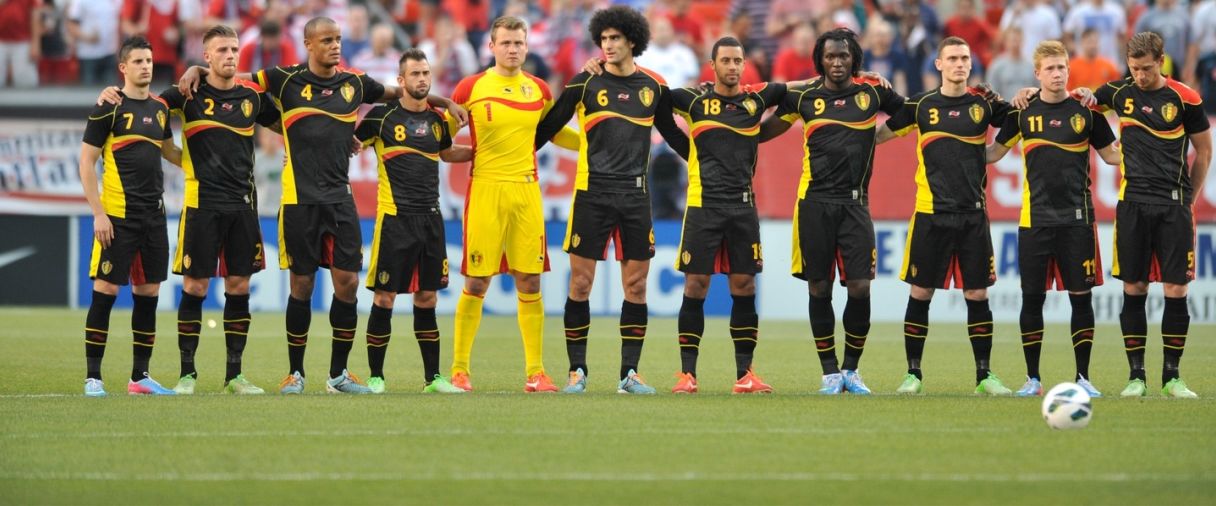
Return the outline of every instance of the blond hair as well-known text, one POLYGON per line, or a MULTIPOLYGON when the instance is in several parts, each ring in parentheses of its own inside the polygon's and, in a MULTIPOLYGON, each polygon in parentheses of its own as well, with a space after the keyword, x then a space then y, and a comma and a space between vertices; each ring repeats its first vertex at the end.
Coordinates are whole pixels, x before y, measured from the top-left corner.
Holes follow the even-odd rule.
POLYGON ((528 29, 527 24, 523 19, 512 16, 500 16, 494 20, 490 28, 490 33, 491 41, 495 43, 497 29, 501 28, 509 31, 520 30, 524 30, 526 34, 528 29))
POLYGON ((1034 69, 1039 69, 1041 60, 1050 57, 1064 57, 1066 62, 1068 59, 1068 53, 1066 48, 1061 42, 1054 40, 1044 40, 1039 43, 1035 49, 1033 56, 1034 69))

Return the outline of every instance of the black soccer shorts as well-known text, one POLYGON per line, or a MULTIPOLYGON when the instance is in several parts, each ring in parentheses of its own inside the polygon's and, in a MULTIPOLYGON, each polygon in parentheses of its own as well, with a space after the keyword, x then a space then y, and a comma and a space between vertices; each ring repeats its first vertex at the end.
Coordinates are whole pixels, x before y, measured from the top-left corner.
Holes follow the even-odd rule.
POLYGON ((911 285, 927 288, 945 288, 980 289, 992 286, 996 280, 995 265, 988 217, 985 212, 932 214, 917 212, 911 219, 900 278, 911 285))
POLYGON ((675 267, 682 272, 693 274, 756 274, 762 271, 763 264, 758 215, 755 207, 719 208, 688 207, 685 214, 680 247, 675 267))
POLYGON ((655 255, 655 241, 649 195, 644 193, 611 193, 576 190, 563 244, 563 251, 589 259, 606 260, 610 238, 615 245, 615 259, 620 260, 649 260, 655 255))
POLYGON ((178 242, 173 265, 173 273, 199 279, 204 279, 216 276, 249 276, 265 268, 264 251, 258 215, 253 209, 229 210, 214 210, 185 207, 181 215, 178 230, 178 242))

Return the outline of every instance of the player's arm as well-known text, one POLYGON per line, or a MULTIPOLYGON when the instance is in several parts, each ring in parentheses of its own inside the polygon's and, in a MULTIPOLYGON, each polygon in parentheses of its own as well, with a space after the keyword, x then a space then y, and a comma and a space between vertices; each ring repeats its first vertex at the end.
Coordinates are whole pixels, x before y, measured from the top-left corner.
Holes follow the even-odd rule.
MULTIPOLYGON (((794 85, 801 85, 810 81, 797 81, 792 84, 788 83, 768 82, 759 93, 766 110, 773 107, 777 107, 778 113, 771 116, 761 123, 761 132, 763 132, 764 124, 770 121, 779 114, 785 104, 786 98, 790 95, 789 90, 789 86, 794 85)), ((758 136, 758 141, 762 143, 772 139, 776 135, 768 137, 758 136)), ((777 134, 783 133, 786 129, 782 129, 777 134)))
POLYGON ((114 235, 113 227, 101 204, 97 178, 95 169, 97 162, 101 155, 101 148, 83 141, 80 158, 79 174, 84 194, 93 216, 94 236, 104 247, 109 247, 114 235))
MULTIPOLYGON (((180 78, 177 85, 180 93, 187 98, 193 98, 193 92, 197 90, 199 84, 210 72, 209 68, 196 65, 188 67, 180 78)), ((247 72, 236 73, 236 79, 251 81, 255 80, 255 75, 247 72)))
POLYGON ((666 86, 659 86, 659 102, 656 107, 654 125, 670 148, 682 158, 687 161, 690 149, 690 142, 688 137, 685 133, 674 121, 671 92, 670 88, 666 86))
MULTIPOLYGON (((539 150, 564 128, 573 116, 583 97, 588 76, 581 74, 575 76, 566 86, 559 97, 555 100, 538 125, 534 142, 535 149, 539 150)), ((578 149, 577 144, 574 149, 578 149)))
POLYGON ((180 167, 182 164, 182 150, 175 143, 173 137, 168 138, 163 140, 161 144, 161 152, 163 158, 171 163, 180 167))
POLYGON ((1109 124, 1106 120, 1103 114, 1091 108, 1090 113, 1091 126, 1090 131, 1089 144, 1094 147, 1101 159, 1109 165, 1120 165, 1122 156, 1120 150, 1117 140, 1109 124))
POLYGON ((796 122, 801 118, 798 107, 803 93, 789 90, 782 98, 774 114, 767 118, 761 123, 759 135, 759 142, 763 143, 782 135, 796 122))
POLYGON ((912 130, 917 128, 916 115, 919 104, 919 99, 905 101, 902 107, 885 122, 876 129, 875 136, 875 144, 881 144, 890 140, 898 136, 903 136, 912 130))
POLYGON ((1191 166, 1191 177, 1193 192, 1194 195, 1200 195, 1212 160, 1212 143, 1210 134, 1205 131, 1197 133, 1190 134, 1189 138, 1194 147, 1196 154, 1191 166))
POLYGON ((1100 158, 1108 165, 1117 166, 1121 164, 1122 158, 1121 152, 1118 143, 1112 143, 1107 146, 1096 150, 1100 158))
POLYGON ((457 144, 441 151, 440 156, 443 161, 450 163, 468 162, 473 160, 473 150, 471 146, 461 144, 457 144))

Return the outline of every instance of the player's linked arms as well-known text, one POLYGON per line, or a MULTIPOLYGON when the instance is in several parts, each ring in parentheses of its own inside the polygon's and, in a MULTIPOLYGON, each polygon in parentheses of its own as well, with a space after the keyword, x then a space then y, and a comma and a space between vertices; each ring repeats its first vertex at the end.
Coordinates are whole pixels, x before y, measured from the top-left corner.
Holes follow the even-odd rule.
MULTIPOLYGON (((1019 90, 1010 102, 1013 107, 1020 110, 1024 109, 1028 106, 1031 99, 1040 92, 1038 87, 1027 87, 1019 90)), ((1069 91, 1069 95, 1079 101, 1086 107, 1093 107, 1098 102, 1090 89, 1086 87, 1080 87, 1069 91)))

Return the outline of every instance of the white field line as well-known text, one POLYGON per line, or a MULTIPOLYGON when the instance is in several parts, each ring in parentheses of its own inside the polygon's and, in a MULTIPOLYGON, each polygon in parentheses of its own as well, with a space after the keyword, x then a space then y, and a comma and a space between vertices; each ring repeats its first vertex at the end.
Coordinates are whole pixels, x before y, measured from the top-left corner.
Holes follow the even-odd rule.
POLYGON ((1016 483, 1075 482, 1137 483, 1150 482, 1216 482, 1216 474, 1098 473, 1091 472, 1063 473, 885 473, 811 472, 737 473, 697 472, 637 473, 589 472, 438 472, 404 473, 368 472, 353 473, 313 472, 160 472, 148 473, 18 471, 0 473, 0 480, 108 481, 163 482, 290 482, 323 481, 396 482, 483 482, 506 481, 583 482, 741 482, 764 481, 795 482, 964 482, 1016 483))

